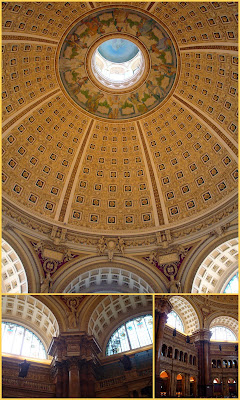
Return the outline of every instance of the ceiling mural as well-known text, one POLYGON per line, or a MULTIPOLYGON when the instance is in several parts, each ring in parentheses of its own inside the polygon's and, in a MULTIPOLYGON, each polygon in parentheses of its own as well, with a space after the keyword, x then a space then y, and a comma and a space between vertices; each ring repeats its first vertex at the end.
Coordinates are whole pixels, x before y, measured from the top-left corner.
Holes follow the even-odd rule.
POLYGON ((94 13, 78 22, 66 36, 61 45, 59 57, 59 73, 65 90, 73 101, 84 110, 98 117, 119 120, 143 116, 160 105, 166 99, 176 80, 177 72, 177 63, 176 46, 164 27, 156 20, 138 11, 131 9, 117 7, 113 9, 104 9, 94 13), (86 60, 92 57, 91 47, 98 41, 100 46, 99 52, 106 55, 111 61, 120 62, 125 62, 136 54, 136 45, 142 48, 143 56, 148 63, 145 67, 147 73, 140 80, 137 88, 129 88, 130 92, 122 93, 121 89, 109 92, 104 87, 98 88, 97 81, 89 71, 86 60), (125 40, 125 46, 109 50, 108 39, 113 40, 125 40))

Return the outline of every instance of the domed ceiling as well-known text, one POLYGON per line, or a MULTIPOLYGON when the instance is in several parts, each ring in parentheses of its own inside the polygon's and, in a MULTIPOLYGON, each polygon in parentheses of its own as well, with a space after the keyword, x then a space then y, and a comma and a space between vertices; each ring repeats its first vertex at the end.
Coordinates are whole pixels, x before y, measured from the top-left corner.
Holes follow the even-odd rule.
POLYGON ((19 209, 23 216, 30 215, 32 219, 83 232, 104 234, 147 233, 187 224, 236 203, 237 189, 237 83, 238 76, 237 29, 237 2, 211 3, 186 2, 142 3, 42 2, 3 2, 3 83, 2 87, 3 143, 3 213, 13 217, 19 209), (110 39, 127 39, 141 50, 145 66, 141 76, 131 87, 123 89, 109 88, 98 82, 92 70, 91 57, 98 46, 110 39))
POLYGON ((176 77, 177 63, 175 50, 171 39, 162 26, 155 20, 148 15, 127 7, 116 6, 113 10, 104 8, 100 11, 80 20, 63 39, 60 43, 59 66, 60 78, 67 93, 82 109, 95 116, 110 119, 127 119, 135 117, 141 117, 158 106, 167 96, 172 87, 176 77), (93 50, 98 45, 100 54, 105 55, 107 60, 118 63, 127 61, 137 54, 136 45, 140 47, 146 64, 142 67, 146 72, 136 86, 124 90, 118 89, 113 89, 108 93, 107 88, 102 85, 98 88, 98 82, 91 71, 91 59, 93 50), (115 48, 108 46, 115 41, 115 48))

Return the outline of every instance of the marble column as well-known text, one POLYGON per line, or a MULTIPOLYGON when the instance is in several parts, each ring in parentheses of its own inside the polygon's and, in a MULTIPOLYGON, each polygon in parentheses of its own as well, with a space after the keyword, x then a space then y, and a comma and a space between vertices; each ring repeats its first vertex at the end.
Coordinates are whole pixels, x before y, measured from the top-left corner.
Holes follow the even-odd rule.
POLYGON ((57 338, 53 338, 49 348, 48 352, 53 358, 52 365, 55 370, 55 375, 57 370, 55 365, 62 365, 62 372, 56 375, 56 383, 60 385, 57 388, 58 397, 72 398, 89 397, 95 397, 95 378, 93 370, 93 365, 98 359, 98 354, 101 350, 101 349, 93 336, 87 334, 82 332, 64 332, 57 338), (84 397, 82 394, 83 391, 84 397))
POLYGON ((186 397, 190 397, 190 375, 191 374, 187 373, 185 375, 185 393, 186 397))
POLYGON ((62 393, 63 391, 63 366, 61 362, 55 362, 54 369, 54 382, 56 385, 56 398, 63 397, 62 393))
POLYGON ((169 384, 171 385, 170 392, 170 397, 176 397, 176 393, 177 377, 177 373, 173 371, 172 371, 171 375, 170 380, 171 383, 169 384))
POLYGON ((155 343, 156 361, 155 359, 156 366, 155 371, 156 369, 156 375, 159 376, 160 372, 160 358, 163 341, 164 330, 167 319, 168 314, 172 311, 172 306, 168 299, 166 297, 163 297, 159 298, 155 298, 155 343))
POLYGON ((79 398, 80 396, 80 383, 79 364, 79 360, 73 357, 68 359, 69 379, 69 384, 68 397, 71 398, 79 398))
POLYGON ((172 306, 167 297, 163 297, 159 298, 155 298, 155 397, 160 396, 160 363, 161 351, 163 342, 163 338, 165 325, 167 321, 167 317, 168 313, 172 311, 172 306))
POLYGON ((62 397, 65 398, 68 396, 68 371, 67 364, 65 361, 61 364, 63 364, 62 373, 62 397))
POLYGON ((222 382, 223 393, 223 397, 229 397, 229 393, 228 380, 229 378, 227 377, 223 377, 222 382))
POLYGON ((209 393, 206 391, 211 390, 209 386, 212 386, 212 382, 210 381, 211 373, 211 369, 210 346, 210 340, 212 333, 207 329, 204 328, 194 332, 192 336, 196 347, 198 351, 198 365, 199 373, 198 396, 201 397, 206 397, 209 393))

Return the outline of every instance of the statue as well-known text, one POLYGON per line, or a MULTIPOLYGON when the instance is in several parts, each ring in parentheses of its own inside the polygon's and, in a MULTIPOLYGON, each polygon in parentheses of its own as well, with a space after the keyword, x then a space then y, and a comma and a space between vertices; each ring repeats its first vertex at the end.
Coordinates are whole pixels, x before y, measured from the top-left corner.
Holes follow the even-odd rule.
POLYGON ((170 275, 169 289, 169 293, 179 293, 180 291, 180 282, 179 282, 175 280, 174 275, 170 275))
POLYGON ((119 250, 123 255, 124 253, 125 243, 123 239, 119 237, 118 238, 118 245, 117 245, 119 250))
POLYGON ((132 368, 131 360, 129 356, 125 355, 120 359, 120 361, 123 365, 125 371, 130 371, 132 368))
POLYGON ((109 261, 112 261, 114 255, 115 247, 116 249, 116 244, 114 240, 109 240, 107 244, 108 257, 109 261))
POLYGON ((66 261, 69 261, 74 257, 70 249, 67 249, 65 253, 64 260, 64 261, 68 262, 66 261))
POLYGON ((103 254, 106 247, 106 243, 103 235, 99 240, 97 246, 98 250, 100 255, 103 254))
POLYGON ((68 312, 68 318, 69 328, 76 328, 77 326, 77 319, 76 310, 77 312, 76 308, 77 304, 73 301, 70 301, 69 303, 69 307, 71 311, 72 312, 68 312))
POLYGON ((154 262, 158 260, 156 258, 157 256, 157 252, 156 251, 152 251, 149 256, 149 262, 152 264, 156 263, 154 262))
POLYGON ((18 377, 22 377, 23 378, 27 376, 30 365, 30 363, 28 363, 26 359, 21 363, 19 365, 19 373, 18 377))
POLYGON ((51 277, 51 272, 49 271, 46 272, 46 276, 41 282, 41 293, 49 293, 50 288, 51 290, 52 285, 52 281, 53 279, 51 277))
POLYGON ((36 252, 42 252, 43 250, 43 244, 40 240, 40 242, 36 243, 33 244, 33 246, 36 252))

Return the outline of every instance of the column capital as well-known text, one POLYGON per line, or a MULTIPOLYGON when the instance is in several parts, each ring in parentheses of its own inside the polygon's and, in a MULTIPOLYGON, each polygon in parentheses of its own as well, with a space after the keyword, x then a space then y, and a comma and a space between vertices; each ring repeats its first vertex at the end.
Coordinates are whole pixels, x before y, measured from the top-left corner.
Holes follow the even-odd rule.
POLYGON ((84 332, 76 333, 72 333, 62 332, 58 338, 53 338, 49 347, 48 352, 56 361, 60 361, 66 360, 72 357, 79 357, 79 359, 89 360, 93 359, 97 359, 97 355, 102 350, 94 337, 84 332))
POLYGON ((205 328, 201 329, 200 329, 192 333, 191 337, 193 338, 194 342, 204 341, 208 341, 209 342, 212 335, 212 332, 209 330, 205 328))
POLYGON ((157 312, 168 314, 172 311, 173 307, 171 303, 170 302, 167 297, 163 296, 161 297, 156 297, 155 300, 155 307, 157 312))

